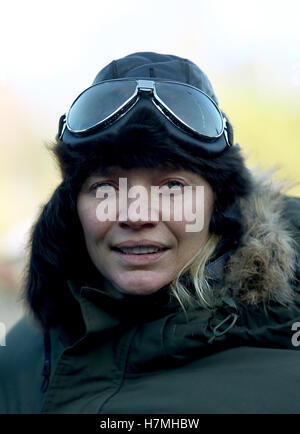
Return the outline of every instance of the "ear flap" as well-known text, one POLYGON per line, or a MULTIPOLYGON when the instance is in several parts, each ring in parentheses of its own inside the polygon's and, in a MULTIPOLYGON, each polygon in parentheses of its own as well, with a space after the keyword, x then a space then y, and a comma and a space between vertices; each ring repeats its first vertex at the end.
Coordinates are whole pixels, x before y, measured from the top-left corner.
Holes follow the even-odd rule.
POLYGON ((71 298, 65 282, 70 269, 70 253, 74 248, 74 237, 78 241, 74 234, 81 236, 81 230, 75 206, 74 201, 70 194, 71 190, 67 184, 63 182, 57 187, 48 203, 43 207, 39 217, 32 228, 29 243, 29 260, 25 272, 25 282, 24 295, 32 310, 41 323, 46 327, 49 323, 55 323, 60 316, 60 310, 65 308, 67 299, 71 298))

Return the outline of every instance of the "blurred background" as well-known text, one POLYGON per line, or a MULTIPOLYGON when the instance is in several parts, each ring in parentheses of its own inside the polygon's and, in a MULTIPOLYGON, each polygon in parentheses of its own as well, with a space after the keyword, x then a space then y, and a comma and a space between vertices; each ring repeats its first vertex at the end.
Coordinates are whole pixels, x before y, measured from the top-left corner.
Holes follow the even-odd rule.
MULTIPOLYGON (((74 98, 85 88, 91 84, 97 72, 112 60, 137 51, 154 51, 186 57, 198 64, 211 79, 222 110, 226 112, 235 127, 235 138, 242 146, 249 165, 268 170, 275 166, 279 169, 276 176, 293 182, 300 181, 299 165, 300 161, 300 28, 299 24, 300 4, 299 0, 245 0, 150 0, 146 3, 136 0, 105 2, 100 0, 70 1, 59 0, 25 1, 10 0, 1 4, 0 31, 0 118, 1 131, 0 142, 0 194, 1 202, 0 225, 0 321, 9 329, 21 316, 24 308, 20 298, 20 293, 25 254, 25 245, 30 227, 44 204, 60 181, 59 173, 47 148, 56 135, 59 116, 67 111, 74 98)), ((295 186, 288 194, 300 196, 300 186, 295 186)))

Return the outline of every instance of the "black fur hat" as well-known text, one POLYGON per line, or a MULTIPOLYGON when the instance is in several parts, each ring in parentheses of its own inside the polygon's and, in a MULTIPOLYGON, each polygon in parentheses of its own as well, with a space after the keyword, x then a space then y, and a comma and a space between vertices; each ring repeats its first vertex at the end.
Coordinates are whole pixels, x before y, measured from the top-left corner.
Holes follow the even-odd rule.
MULTIPOLYGON (((162 115, 151 107, 145 105, 142 110, 137 110, 128 116, 123 117, 122 129, 116 125, 99 135, 93 135, 75 145, 68 143, 67 136, 56 140, 53 150, 62 174, 62 181, 53 194, 49 201, 42 209, 36 223, 33 227, 29 244, 30 254, 26 274, 25 290, 27 299, 33 311, 44 326, 71 321, 66 316, 66 306, 69 306, 69 316, 76 313, 76 305, 66 282, 70 279, 83 283, 87 277, 97 279, 97 271, 89 258, 85 245, 83 233, 76 209, 77 196, 85 179, 96 170, 104 170, 110 166, 118 166, 125 169, 136 168, 164 168, 168 167, 188 169, 202 175, 209 183, 213 189, 215 197, 214 210, 210 225, 210 231, 223 236, 219 250, 238 242, 243 230, 239 217, 239 199, 248 195, 252 187, 251 176, 245 165, 239 147, 235 146, 228 147, 221 153, 213 157, 197 151, 186 142, 184 133, 179 137, 167 133, 162 115)), ((136 53, 107 65, 97 76, 95 82, 112 78, 127 77, 156 77, 174 80, 192 84, 205 92, 217 103, 217 99, 206 75, 192 62, 178 57, 151 53, 136 53)), ((228 122, 229 141, 233 144, 233 130, 228 122)))
POLYGON ((218 101, 212 86, 206 74, 194 63, 189 60, 173 55, 168 55, 151 52, 137 52, 129 55, 117 60, 114 60, 100 71, 97 75, 93 83, 95 84, 101 81, 112 79, 133 77, 134 78, 151 78, 172 80, 192 85, 203 91, 218 104, 218 101))

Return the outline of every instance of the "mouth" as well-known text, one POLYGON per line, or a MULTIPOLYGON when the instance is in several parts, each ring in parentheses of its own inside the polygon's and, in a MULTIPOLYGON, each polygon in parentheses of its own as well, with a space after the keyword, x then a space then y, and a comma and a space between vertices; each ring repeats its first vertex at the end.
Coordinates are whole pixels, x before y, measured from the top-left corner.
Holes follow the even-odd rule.
POLYGON ((117 247, 113 247, 112 250, 116 251, 122 254, 129 255, 151 255, 156 254, 160 252, 168 250, 168 248, 166 247, 153 247, 138 246, 134 247, 127 247, 121 248, 117 247))
POLYGON ((170 248, 165 246, 151 245, 137 245, 139 244, 129 246, 132 243, 123 243, 120 245, 112 247, 112 251, 116 253, 122 262, 135 265, 144 264, 155 261, 161 258, 170 248))

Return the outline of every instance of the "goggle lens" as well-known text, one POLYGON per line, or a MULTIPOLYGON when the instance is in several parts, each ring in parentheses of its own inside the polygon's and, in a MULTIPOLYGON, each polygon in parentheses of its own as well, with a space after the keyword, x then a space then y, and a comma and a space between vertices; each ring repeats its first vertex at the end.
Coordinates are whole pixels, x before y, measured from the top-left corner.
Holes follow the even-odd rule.
POLYGON ((219 112, 210 99, 204 94, 188 86, 177 86, 174 90, 174 85, 170 83, 156 82, 156 91, 157 95, 163 104, 167 106, 173 113, 177 117, 189 127, 201 135, 213 138, 221 134, 223 130, 223 122, 219 112))
POLYGON ((134 95, 136 88, 136 81, 128 81, 125 83, 116 81, 114 82, 104 82, 99 85, 95 85, 87 89, 75 100, 70 109, 67 118, 67 124, 70 129, 74 131, 82 131, 90 129, 101 123, 115 112, 134 95))
POLYGON ((104 126, 110 124, 119 118, 123 114, 137 101, 139 89, 144 91, 146 90, 151 92, 153 102, 173 123, 191 133, 195 133, 204 139, 215 139, 222 135, 224 128, 222 114, 212 100, 204 93, 191 86, 173 82, 129 79, 131 80, 113 80, 99 83, 92 86, 81 93, 73 103, 66 117, 66 125, 69 130, 74 133, 86 133, 90 130, 101 125, 104 126))

